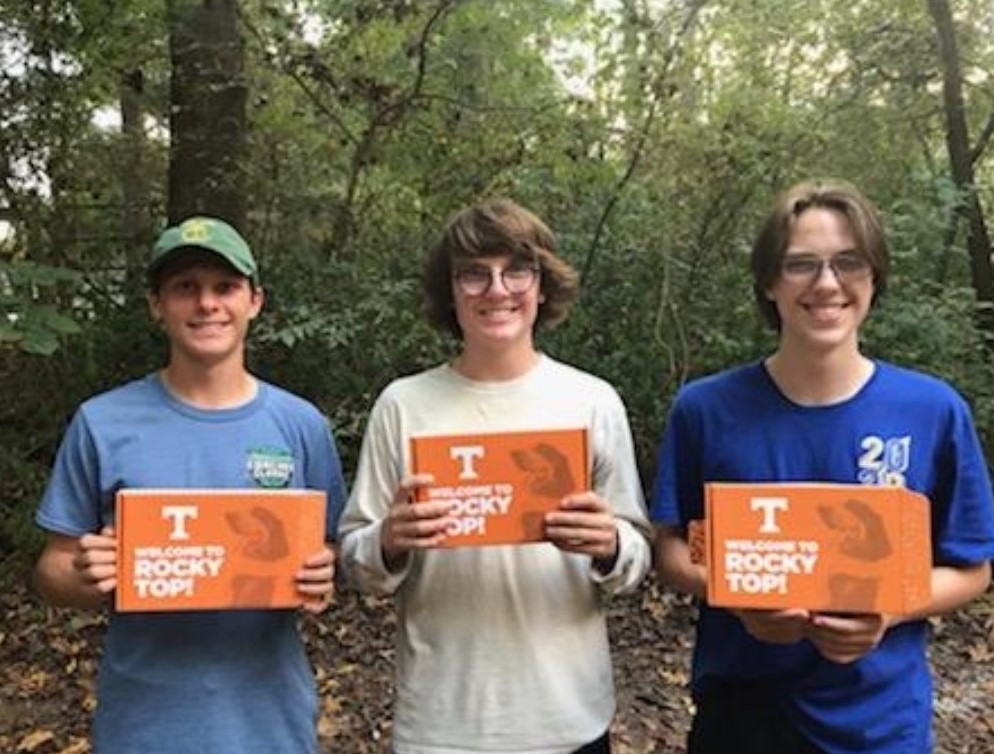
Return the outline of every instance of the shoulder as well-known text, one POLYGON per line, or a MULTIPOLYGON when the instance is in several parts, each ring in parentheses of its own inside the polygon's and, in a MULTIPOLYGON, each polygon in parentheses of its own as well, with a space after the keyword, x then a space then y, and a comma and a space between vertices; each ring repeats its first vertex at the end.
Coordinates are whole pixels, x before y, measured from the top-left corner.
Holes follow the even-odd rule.
POLYGON ((753 362, 709 375, 697 378, 683 385, 677 392, 675 403, 680 406, 690 407, 725 399, 740 401, 769 389, 769 381, 761 362, 753 362))
POLYGON ((621 401, 617 391, 612 384, 605 379, 567 363, 545 356, 540 367, 541 372, 537 377, 540 387, 544 390, 553 391, 557 394, 565 392, 593 401, 603 400, 612 401, 621 401))
POLYGON ((376 404, 383 406, 392 405, 402 405, 411 400, 419 400, 427 393, 438 391, 445 391, 454 389, 457 383, 453 378, 447 365, 442 364, 417 373, 400 377, 393 380, 381 391, 376 400, 376 404))
POLYGON ((966 406, 966 402, 962 395, 949 383, 937 376, 913 369, 898 366, 888 362, 876 361, 877 371, 875 386, 881 394, 903 402, 911 401, 941 407, 958 408, 966 406))
POLYGON ((78 413, 91 421, 99 421, 105 418, 118 418, 132 412, 138 412, 150 406, 160 405, 162 401, 162 393, 156 375, 152 373, 91 397, 80 405, 78 413))
POLYGON ((260 389, 265 391, 265 399, 269 408, 276 411, 282 415, 304 423, 319 423, 327 426, 327 421, 323 413, 316 405, 305 398, 273 384, 260 380, 260 389))

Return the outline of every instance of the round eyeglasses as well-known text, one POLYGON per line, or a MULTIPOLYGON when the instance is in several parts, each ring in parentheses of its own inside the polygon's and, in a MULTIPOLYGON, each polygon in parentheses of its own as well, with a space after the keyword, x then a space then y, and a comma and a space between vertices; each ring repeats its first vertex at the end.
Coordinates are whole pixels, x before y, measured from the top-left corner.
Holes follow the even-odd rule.
POLYGON ((494 279, 499 277, 502 285, 507 292, 513 294, 521 294, 532 288, 539 276, 539 267, 530 265, 512 265, 502 268, 479 265, 471 265, 458 269, 454 273, 454 278, 460 291, 466 295, 477 296, 485 294, 492 287, 494 279))
POLYGON ((860 254, 853 252, 842 252, 827 259, 810 254, 792 254, 784 257, 781 264, 781 273, 784 278, 792 280, 809 282, 820 278, 825 267, 829 268, 839 282, 853 282, 865 279, 871 274, 871 266, 868 260, 860 254))

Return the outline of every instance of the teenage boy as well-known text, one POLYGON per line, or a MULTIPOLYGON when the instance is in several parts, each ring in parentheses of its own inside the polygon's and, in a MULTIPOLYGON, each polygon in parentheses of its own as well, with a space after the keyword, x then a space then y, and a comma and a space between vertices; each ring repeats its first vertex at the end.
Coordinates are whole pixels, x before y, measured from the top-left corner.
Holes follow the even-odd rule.
MULTIPOLYGON (((345 494, 336 448, 325 419, 313 405, 253 376, 245 366, 245 340, 249 326, 264 305, 255 259, 242 237, 224 221, 197 216, 164 231, 156 243, 148 268, 148 307, 169 341, 169 361, 162 370, 86 401, 77 412, 59 449, 53 473, 35 518, 49 537, 36 569, 36 588, 50 604, 88 609, 108 609, 116 582, 114 494, 120 488, 312 488, 327 492, 327 538, 330 543, 345 494)), ((100 671, 92 739, 95 754, 298 754, 316 752, 316 690, 292 610, 244 610, 165 613, 111 613, 100 671)), ((328 605, 333 588, 334 554, 327 546, 301 564, 296 581, 306 609, 317 613, 328 605)))
POLYGON ((397 676, 393 745, 395 754, 459 754, 489 752, 508 754, 604 754, 610 750, 607 732, 615 705, 603 603, 606 596, 634 588, 648 571, 652 555, 628 419, 618 394, 607 383, 538 352, 533 337, 538 324, 554 325, 564 319, 577 291, 577 275, 556 253, 555 236, 537 216, 507 199, 490 199, 455 215, 428 258, 425 281, 430 321, 462 340, 460 354, 451 362, 389 384, 374 404, 364 439, 356 480, 342 522, 343 563, 366 591, 398 597, 397 676), (569 495, 544 519, 546 542, 522 545, 438 549, 452 520, 447 501, 411 503, 414 490, 432 478, 411 473, 410 436, 573 428, 587 429, 593 488, 569 495))
POLYGON ((990 481, 967 405, 951 387, 935 378, 865 357, 859 350, 859 328, 887 284, 888 252, 877 211, 853 186, 839 182, 811 182, 793 187, 780 197, 762 227, 750 256, 755 296, 760 312, 779 333, 778 349, 767 359, 690 383, 677 396, 661 446, 651 516, 658 523, 657 554, 661 578, 704 600, 706 593, 704 568, 691 563, 684 528, 703 515, 702 492, 705 482, 824 482, 903 485, 930 498, 933 546, 932 599, 928 607, 911 616, 822 614, 801 609, 728 611, 701 604, 693 662, 692 689, 696 710, 689 738, 689 753, 796 754, 926 754, 931 751, 931 679, 926 655, 927 617, 956 609, 982 593, 990 581, 989 561, 994 555, 994 519, 990 481))

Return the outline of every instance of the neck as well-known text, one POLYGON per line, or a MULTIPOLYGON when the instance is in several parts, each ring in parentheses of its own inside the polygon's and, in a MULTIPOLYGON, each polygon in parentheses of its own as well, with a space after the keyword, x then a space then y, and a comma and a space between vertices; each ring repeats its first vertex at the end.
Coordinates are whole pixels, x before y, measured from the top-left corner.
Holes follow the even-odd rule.
POLYGON ((840 402, 852 397, 866 384, 874 370, 873 362, 862 355, 858 349, 834 349, 819 353, 801 353, 782 347, 766 360, 765 365, 771 377, 781 391, 795 403, 808 406, 828 405, 840 402))
POLYGON ((242 363, 235 364, 222 362, 215 365, 207 366, 200 364, 194 366, 187 364, 181 359, 174 358, 160 373, 160 378, 169 392, 182 401, 198 408, 211 409, 233 408, 246 403, 253 399, 257 391, 257 381, 244 367, 242 363))
POLYGON ((498 382, 514 380, 525 375, 535 367, 541 356, 530 343, 525 347, 510 349, 491 350, 480 348, 465 347, 453 363, 453 368, 463 376, 476 381, 498 382))

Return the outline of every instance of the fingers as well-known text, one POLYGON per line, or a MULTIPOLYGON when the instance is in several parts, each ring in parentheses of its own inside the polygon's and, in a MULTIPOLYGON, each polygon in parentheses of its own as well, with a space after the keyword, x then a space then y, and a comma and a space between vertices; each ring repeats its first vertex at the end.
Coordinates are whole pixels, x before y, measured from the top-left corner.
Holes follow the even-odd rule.
POLYGON ((787 609, 785 610, 736 610, 732 611, 742 622, 747 632, 756 639, 769 643, 782 644, 792 644, 804 639, 810 616, 808 610, 798 609, 787 609))
POLYGON ((394 494, 393 503, 395 505, 410 503, 414 502, 416 492, 418 488, 433 484, 434 478, 433 474, 414 474, 405 476, 400 482, 397 489, 394 494))
POLYGON ((334 585, 336 554, 332 548, 326 547, 319 552, 308 558, 301 569, 296 573, 296 585, 298 593, 303 597, 302 609, 315 614, 319 613, 326 609, 330 604, 334 594, 334 585))
POLYGON ((390 510, 384 528, 384 536, 385 544, 397 550, 423 549, 437 546, 444 541, 446 529, 455 521, 450 515, 451 503, 447 501, 432 501, 430 502, 398 505, 390 510))
POLYGON ((99 534, 85 534, 78 540, 78 548, 72 559, 72 566, 84 583, 103 593, 111 593, 116 587, 117 561, 116 542, 113 529, 106 526, 99 534))
POLYGON ((406 476, 399 484, 394 496, 394 501, 383 524, 381 545, 386 560, 394 561, 412 550, 439 547, 445 539, 445 530, 455 521, 450 515, 452 501, 440 500, 414 502, 418 488, 431 484, 434 478, 430 473, 406 476))
POLYGON ((299 590, 308 594, 319 594, 324 586, 332 584, 335 573, 335 552, 327 547, 306 560, 302 568, 297 571, 296 578, 299 590))
POLYGON ((851 663, 861 658, 878 646, 890 623, 890 618, 882 614, 861 614, 839 615, 813 614, 805 635, 826 659, 842 664, 851 663))
POLYGON ((558 510, 545 514, 545 535, 548 541, 563 551, 587 555, 600 560, 612 560, 618 553, 618 530, 609 503, 590 491, 564 498, 558 510))
POLYGON ((730 611, 740 619, 749 634, 760 641, 779 644, 795 643, 802 639, 808 639, 827 660, 842 664, 851 663, 864 656, 878 645, 889 624, 889 616, 877 614, 844 615, 811 613, 802 609, 783 610, 734 610, 730 611))
POLYGON ((326 546, 322 550, 306 559, 304 564, 305 568, 315 568, 329 565, 333 566, 336 561, 336 552, 331 548, 326 546))

